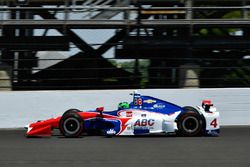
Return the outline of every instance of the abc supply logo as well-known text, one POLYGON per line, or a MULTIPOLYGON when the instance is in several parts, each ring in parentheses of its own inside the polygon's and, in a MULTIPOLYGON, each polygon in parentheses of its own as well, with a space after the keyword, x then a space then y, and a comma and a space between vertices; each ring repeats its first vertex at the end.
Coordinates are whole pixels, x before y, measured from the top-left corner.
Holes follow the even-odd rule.
POLYGON ((134 127, 142 127, 153 126, 155 124, 155 120, 153 119, 136 119, 138 120, 134 123, 134 127))

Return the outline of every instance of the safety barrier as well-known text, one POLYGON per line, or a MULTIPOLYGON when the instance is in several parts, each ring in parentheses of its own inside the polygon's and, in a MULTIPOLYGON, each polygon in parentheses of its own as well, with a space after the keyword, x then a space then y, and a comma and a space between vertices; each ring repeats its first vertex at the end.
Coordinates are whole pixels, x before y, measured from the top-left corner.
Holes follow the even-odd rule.
MULTIPOLYGON (((82 110, 87 110, 94 109, 97 107, 104 106, 105 110, 112 110, 116 109, 118 103, 122 101, 131 101, 132 97, 128 95, 134 90, 89 90, 85 91, 35 91, 5 92, 0 92, 0 128, 15 128, 22 127, 31 122, 61 115, 66 109, 75 108, 82 110)), ((221 125, 250 125, 250 105, 249 101, 250 97, 250 88, 244 89, 143 89, 138 91, 142 94, 153 96, 184 106, 189 105, 195 106, 196 105, 200 105, 203 99, 211 99, 214 104, 221 113, 221 119, 220 121, 221 125)))

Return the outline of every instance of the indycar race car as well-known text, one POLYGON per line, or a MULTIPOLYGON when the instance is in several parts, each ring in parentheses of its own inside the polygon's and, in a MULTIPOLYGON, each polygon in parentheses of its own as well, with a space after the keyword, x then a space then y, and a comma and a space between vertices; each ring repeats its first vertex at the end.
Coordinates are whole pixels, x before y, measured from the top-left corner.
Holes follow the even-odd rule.
POLYGON ((140 95, 139 93, 135 92, 133 94, 133 100, 131 103, 123 102, 119 103, 118 109, 113 111, 103 111, 104 107, 100 107, 94 110, 86 111, 82 111, 75 109, 68 109, 63 115, 58 117, 32 123, 26 126, 27 131, 26 134, 27 137, 34 137, 49 136, 53 135, 53 129, 58 129, 63 136, 68 137, 79 137, 84 134, 112 136, 119 135, 136 135, 159 134, 171 134, 183 136, 218 136, 220 131, 219 120, 219 113, 213 105, 211 100, 203 100, 202 106, 193 107, 189 106, 183 107, 177 105, 154 97, 140 95))

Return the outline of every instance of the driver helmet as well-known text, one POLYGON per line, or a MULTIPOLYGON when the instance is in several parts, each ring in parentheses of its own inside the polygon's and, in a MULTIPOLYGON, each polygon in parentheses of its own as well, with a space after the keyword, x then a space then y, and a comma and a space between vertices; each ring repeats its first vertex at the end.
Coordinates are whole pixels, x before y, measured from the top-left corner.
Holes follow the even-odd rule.
POLYGON ((118 109, 128 109, 130 106, 128 102, 122 102, 118 104, 118 109))

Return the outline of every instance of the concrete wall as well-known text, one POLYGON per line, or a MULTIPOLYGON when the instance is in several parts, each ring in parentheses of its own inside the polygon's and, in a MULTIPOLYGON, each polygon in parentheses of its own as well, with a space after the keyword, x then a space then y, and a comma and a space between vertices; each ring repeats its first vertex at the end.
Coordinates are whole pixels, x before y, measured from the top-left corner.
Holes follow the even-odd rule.
MULTIPOLYGON (((77 108, 81 110, 95 109, 97 107, 104 106, 106 110, 112 110, 116 108, 118 103, 122 101, 131 101, 132 97, 128 95, 133 91, 131 90, 90 90, 86 91, 37 91, 11 92, 0 92, 0 128, 11 128, 22 127, 31 122, 41 119, 45 119, 61 115, 66 110, 70 108, 77 108)), ((139 91, 141 94, 154 96, 183 106, 190 105, 199 105, 203 99, 211 99, 221 114, 221 125, 250 125, 250 89, 144 89, 139 91)))

